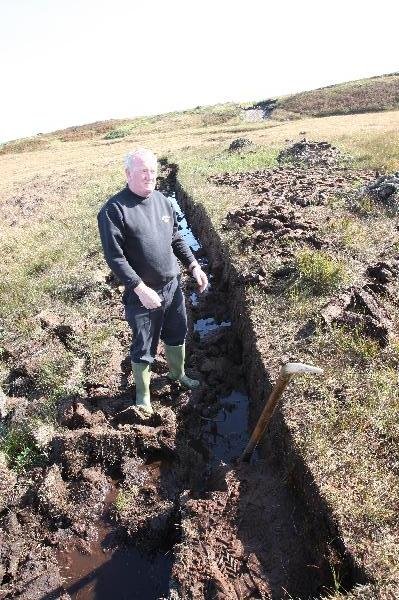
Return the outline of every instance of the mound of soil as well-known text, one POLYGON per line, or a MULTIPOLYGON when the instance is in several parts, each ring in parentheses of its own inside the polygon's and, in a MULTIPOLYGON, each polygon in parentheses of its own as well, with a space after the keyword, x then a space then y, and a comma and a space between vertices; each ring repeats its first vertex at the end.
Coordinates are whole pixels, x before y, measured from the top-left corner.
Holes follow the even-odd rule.
POLYGON ((250 237, 244 238, 242 243, 246 248, 259 249, 263 255, 269 249, 274 247, 278 239, 303 241, 310 244, 319 249, 322 245, 322 241, 318 238, 316 234, 318 227, 315 223, 310 220, 303 217, 299 212, 288 206, 278 205, 269 206, 262 202, 257 205, 247 204, 243 208, 228 214, 222 226, 227 229, 247 227, 251 232, 250 237))
POLYGON ((253 145, 253 144, 249 139, 245 138, 238 138, 234 140, 233 140, 229 146, 228 150, 232 152, 241 150, 241 149, 249 147, 253 145))
MULTIPOLYGON (((259 171, 247 173, 225 174, 209 178, 219 185, 230 185, 243 191, 250 190, 251 200, 236 210, 228 213, 222 225, 223 229, 240 231, 239 242, 243 251, 253 251, 257 253, 259 269, 255 275, 248 278, 248 274, 243 273, 243 281, 249 283, 255 279, 265 287, 265 282, 262 278, 265 274, 261 267, 263 260, 268 261, 274 256, 285 260, 294 256, 293 244, 307 246, 318 250, 328 246, 328 240, 319 233, 320 225, 327 219, 331 212, 327 204, 332 197, 352 192, 354 184, 370 180, 370 173, 366 172, 361 173, 340 169, 313 167, 305 170, 299 167, 281 166, 271 170, 259 171)), ((289 275, 283 271, 277 277, 285 277, 289 275)))
POLYGON ((362 195, 369 195, 378 201, 389 206, 399 207, 399 171, 390 175, 385 175, 377 177, 374 181, 363 187, 361 191, 362 195))
MULTIPOLYGON (((387 302, 382 301, 378 294, 389 295, 388 288, 381 285, 367 284, 360 288, 351 288, 339 296, 333 299, 322 308, 320 314, 325 324, 329 325, 336 323, 358 331, 367 336, 377 341, 381 347, 387 346, 393 333, 394 327, 387 309, 387 302)), ((390 265, 389 273, 399 273, 399 265, 390 265)), ((371 266, 371 273, 375 269, 371 266)))
MULTIPOLYGON (((309 248, 313 250, 333 251, 337 241, 327 233, 331 225, 337 218, 336 210, 328 204, 331 199, 353 195, 355 184, 363 183, 363 190, 374 190, 375 195, 380 190, 395 189, 397 178, 379 178, 375 181, 374 173, 367 171, 360 172, 334 167, 313 166, 306 169, 286 165, 271 170, 248 173, 224 174, 210 178, 218 185, 230 185, 243 191, 250 190, 252 199, 235 210, 228 213, 222 225, 225 230, 233 230, 238 233, 239 245, 243 253, 254 253, 251 271, 243 271, 238 280, 242 285, 256 284, 269 294, 280 294, 288 286, 293 284, 299 275, 295 266, 295 254, 299 248, 309 248), (270 275, 264 267, 272 258, 278 266, 270 275)), ((329 301, 321 310, 318 316, 306 322, 298 329, 295 339, 308 337, 316 331, 316 320, 320 320, 326 325, 337 324, 359 332, 375 341, 382 347, 387 347, 396 332, 390 316, 394 313, 396 283, 399 275, 397 260, 383 260, 379 261, 369 266, 363 265, 363 285, 349 288, 329 301)))
POLYGON ((298 162, 310 166, 320 165, 325 166, 330 166, 336 164, 341 157, 342 157, 340 151, 329 143, 324 141, 318 142, 311 141, 304 139, 281 151, 278 156, 278 161, 281 163, 289 161, 292 162, 298 162))
POLYGON ((319 165, 305 170, 298 166, 278 166, 274 169, 230 174, 226 173, 209 177, 209 180, 217 185, 228 185, 237 189, 246 188, 268 203, 276 203, 281 204, 285 202, 298 206, 321 205, 326 204, 329 197, 345 193, 353 189, 354 184, 369 182, 372 172, 359 172, 333 168, 327 169, 319 165))

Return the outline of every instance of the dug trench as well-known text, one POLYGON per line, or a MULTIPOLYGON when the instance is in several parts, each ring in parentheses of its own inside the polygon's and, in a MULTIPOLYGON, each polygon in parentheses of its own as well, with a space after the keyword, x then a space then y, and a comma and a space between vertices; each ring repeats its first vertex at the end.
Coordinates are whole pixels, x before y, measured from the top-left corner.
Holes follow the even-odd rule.
MULTIPOLYGON (((248 440, 248 414, 257 414, 272 386, 253 344, 253 333, 235 272, 205 211, 188 197, 175 179, 176 170, 164 163, 165 175, 161 184, 175 203, 182 232, 209 274, 210 286, 206 293, 198 297, 193 280, 183 277, 189 315, 188 372, 201 378, 201 389, 188 393, 166 379, 167 366, 161 350, 153 366, 152 387, 155 415, 145 418, 131 405, 135 387, 130 383, 129 360, 125 358, 120 365, 118 391, 112 397, 105 386, 87 386, 87 397, 66 399, 59 408, 58 420, 61 427, 49 442, 47 464, 33 468, 17 481, 6 465, 0 465, 13 495, 1 516, 1 597, 31 600, 128 598, 177 600, 323 598, 334 588, 334 575, 338 574, 344 590, 365 579, 339 540, 337 529, 300 457, 296 455, 287 429, 277 412, 265 442, 251 465, 237 462, 248 440), (192 224, 200 245, 189 228, 186 219, 192 224), (173 197, 174 188, 179 205, 173 197)), ((121 290, 111 277, 113 295, 102 300, 114 309, 114 318, 121 318, 121 290)), ((128 356, 128 334, 120 340, 123 351, 128 356)), ((68 336, 58 336, 65 344, 68 336)))

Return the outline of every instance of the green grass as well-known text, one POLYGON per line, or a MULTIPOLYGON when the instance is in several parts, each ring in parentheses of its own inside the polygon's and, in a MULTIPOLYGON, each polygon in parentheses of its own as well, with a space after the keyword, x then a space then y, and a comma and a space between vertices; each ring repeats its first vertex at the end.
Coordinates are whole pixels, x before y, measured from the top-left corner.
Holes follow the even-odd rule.
POLYGON ((378 343, 372 339, 368 338, 359 328, 355 328, 349 329, 348 327, 334 326, 332 329, 330 336, 331 341, 336 345, 337 349, 343 352, 351 362, 365 361, 369 361, 377 357, 380 353, 381 349, 378 343))
POLYGON ((342 216, 338 216, 334 219, 326 224, 322 229, 323 233, 334 238, 335 244, 340 245, 343 249, 347 249, 355 251, 362 251, 369 242, 370 238, 370 234, 368 224, 361 221, 360 219, 356 219, 353 214, 347 214, 343 213, 342 216))
MULTIPOLYGON (((121 329, 120 323, 110 322, 99 299, 106 287, 97 272, 105 269, 98 232, 96 215, 101 204, 121 186, 122 178, 119 172, 114 178, 110 175, 94 181, 63 205, 46 207, 47 219, 34 221, 18 231, 7 229, 0 243, 0 252, 4 259, 0 266, 1 346, 23 354, 34 382, 33 396, 42 395, 47 403, 54 405, 63 398, 84 393, 83 384, 86 379, 100 383, 109 382, 112 365, 113 353, 120 351, 116 335, 121 329), (60 322, 70 324, 74 333, 68 339, 68 347, 64 346, 50 331, 42 330, 37 315, 43 310, 56 317, 60 322)), ((7 360, 6 355, 1 370, 5 369, 3 380, 7 378, 7 360)))
POLYGON ((35 383, 36 387, 47 399, 56 401, 56 400, 72 393, 79 391, 79 381, 74 382, 73 386, 69 385, 69 381, 72 373, 75 362, 75 357, 73 353, 63 349, 57 348, 57 352, 47 352, 39 363, 35 377, 35 383))
POLYGON ((18 473, 20 473, 42 463, 44 458, 43 452, 38 446, 27 423, 8 428, 3 427, 0 431, 0 451, 4 453, 9 467, 18 473))
POLYGON ((124 490, 118 490, 117 496, 114 503, 115 508, 118 513, 123 513, 128 504, 129 500, 128 496, 124 490))
POLYGON ((0 253, 3 257, 0 273, 0 295, 1 315, 14 331, 24 321, 50 303, 52 298, 71 303, 77 302, 92 280, 90 274, 100 261, 101 256, 96 217, 100 204, 118 187, 120 175, 116 179, 109 175, 105 183, 95 182, 81 191, 79 195, 61 207, 55 206, 47 207, 47 219, 33 222, 27 226, 16 231, 9 229, 5 231, 0 244, 0 253))
POLYGON ((323 251, 306 249, 299 250, 296 256, 295 265, 298 272, 298 277, 295 286, 297 290, 318 295, 331 293, 336 290, 349 280, 349 274, 343 261, 331 256, 323 251))
POLYGON ((278 149, 266 147, 256 147, 240 152, 231 152, 226 149, 217 148, 211 150, 205 154, 197 151, 188 152, 176 157, 179 165, 179 174, 186 175, 192 178, 200 179, 205 178, 211 175, 223 172, 243 172, 271 168, 277 164, 278 149))
POLYGON ((113 139, 126 137, 128 135, 133 131, 134 127, 133 125, 125 125, 125 126, 114 129, 106 133, 106 134, 103 139, 107 140, 111 140, 113 139))
POLYGON ((131 485, 128 489, 119 489, 114 505, 117 512, 121 515, 125 512, 128 511, 130 506, 132 502, 135 502, 135 497, 138 493, 139 487, 135 485, 131 485))

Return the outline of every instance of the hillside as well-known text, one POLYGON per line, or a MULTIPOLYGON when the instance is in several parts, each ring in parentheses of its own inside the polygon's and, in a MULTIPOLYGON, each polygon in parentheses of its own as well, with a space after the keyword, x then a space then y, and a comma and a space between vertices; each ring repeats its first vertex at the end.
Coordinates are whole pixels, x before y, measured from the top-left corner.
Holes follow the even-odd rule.
POLYGON ((399 106, 399 74, 395 73, 345 83, 300 93, 279 99, 275 108, 302 116, 323 116, 343 114, 351 114, 376 111, 396 110, 399 106))
POLYGON ((399 596, 397 502, 399 307, 398 177, 399 149, 398 75, 392 74, 280 98, 265 112, 265 103, 217 105, 150 117, 95 123, 3 144, 0 150, 1 255, 0 274, 0 590, 3 598, 71 598, 84 584, 85 576, 72 582, 64 566, 91 552, 93 577, 105 582, 104 551, 93 546, 96 534, 117 536, 110 553, 115 563, 126 540, 151 560, 144 567, 132 562, 130 573, 147 571, 151 589, 140 596, 187 600, 205 598, 348 598, 389 600, 399 596), (198 299, 191 278, 183 276, 190 321, 190 367, 204 381, 200 392, 190 395, 168 384, 162 352, 154 367, 153 384, 156 415, 148 422, 131 409, 132 385, 128 355, 130 333, 124 320, 120 286, 104 263, 98 237, 96 215, 103 202, 124 184, 122 157, 135 146, 150 146, 163 161, 159 187, 175 194, 199 243, 195 250, 212 276, 210 292, 198 299), (239 466, 232 460, 239 456, 283 362, 300 361, 323 367, 323 377, 295 379, 290 385, 253 463, 239 466), (104 501, 110 512, 106 530, 99 524, 104 501))

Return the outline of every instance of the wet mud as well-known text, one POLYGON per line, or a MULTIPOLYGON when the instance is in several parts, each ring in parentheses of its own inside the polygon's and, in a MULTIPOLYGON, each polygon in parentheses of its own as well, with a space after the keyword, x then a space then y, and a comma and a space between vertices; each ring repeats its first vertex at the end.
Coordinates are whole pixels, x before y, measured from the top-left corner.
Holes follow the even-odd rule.
MULTIPOLYGON (((193 280, 183 276, 190 327, 188 343, 187 372, 201 379, 201 388, 190 393, 166 378, 167 366, 161 347, 152 370, 153 415, 145 418, 133 405, 134 392, 128 356, 129 334, 121 335, 108 381, 87 380, 85 397, 66 398, 58 407, 59 428, 47 437, 45 464, 16 479, 6 465, 0 462, 3 479, 8 482, 6 502, 0 515, 0 598, 33 600, 125 598, 184 600, 313 598, 325 596, 333 586, 332 564, 337 572, 347 568, 344 551, 333 542, 336 532, 316 503, 308 504, 305 495, 295 491, 290 475, 278 469, 274 461, 257 454, 250 465, 238 463, 249 436, 250 403, 259 400, 253 390, 260 389, 263 400, 271 384, 253 369, 260 365, 255 357, 248 369, 250 354, 247 337, 238 326, 237 296, 229 296, 229 264, 223 264, 212 230, 203 214, 191 209, 187 197, 178 189, 179 200, 199 229, 201 243, 194 236, 181 209, 177 207, 181 230, 210 276, 210 288, 199 297, 193 280), (248 390, 254 395, 249 401, 248 390)), ((110 277, 106 295, 102 300, 111 318, 120 317, 120 290, 110 277)), ((29 371, 14 369, 15 395, 31 384, 29 371)), ((69 331, 43 316, 45 329, 55 330, 61 343, 67 343, 69 331)), ((7 419, 18 418, 16 407, 11 403, 7 419)))
POLYGON ((103 512, 98 522, 92 523, 95 534, 94 538, 81 543, 73 549, 68 548, 58 553, 58 562, 66 593, 73 599, 90 600, 94 598, 101 600, 112 598, 139 600, 143 598, 159 598, 168 592, 171 563, 171 557, 160 551, 150 553, 146 552, 126 543, 124 532, 116 530, 112 515, 117 497, 116 485, 112 482, 110 491, 105 498, 103 512))

